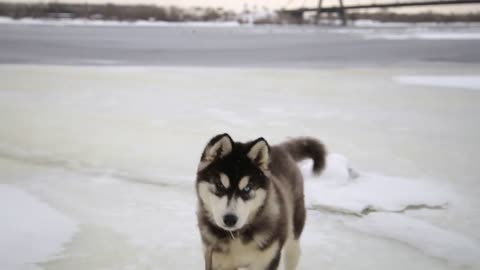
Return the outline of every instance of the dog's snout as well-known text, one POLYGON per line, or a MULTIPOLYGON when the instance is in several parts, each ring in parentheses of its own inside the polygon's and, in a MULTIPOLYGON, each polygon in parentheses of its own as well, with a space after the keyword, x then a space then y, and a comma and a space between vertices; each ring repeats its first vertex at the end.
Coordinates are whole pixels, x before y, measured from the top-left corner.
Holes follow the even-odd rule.
POLYGON ((231 227, 233 227, 236 223, 238 219, 236 215, 230 214, 226 214, 223 218, 223 220, 226 226, 231 227))

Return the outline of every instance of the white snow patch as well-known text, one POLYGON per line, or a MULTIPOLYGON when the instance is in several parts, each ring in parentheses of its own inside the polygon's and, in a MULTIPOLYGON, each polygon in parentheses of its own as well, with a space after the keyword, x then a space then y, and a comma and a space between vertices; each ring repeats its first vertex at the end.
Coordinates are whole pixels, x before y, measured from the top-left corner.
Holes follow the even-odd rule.
POLYGON ((365 39, 404 40, 480 40, 480 32, 478 28, 480 24, 457 23, 447 24, 425 23, 420 24, 402 23, 382 23, 370 21, 358 21, 353 23, 353 27, 339 28, 333 28, 325 30, 326 32, 340 34, 354 34, 359 35, 365 39))
POLYGON ((456 88, 460 88, 474 90, 480 90, 480 76, 470 75, 444 75, 440 76, 439 75, 435 76, 398 76, 393 78, 394 81, 399 83, 406 84, 425 86, 441 87, 456 88))
POLYGON ((446 260, 453 266, 480 266, 480 245, 473 240, 468 238, 464 235, 435 226, 427 222, 404 215, 391 213, 374 213, 354 221, 350 220, 344 224, 359 231, 373 235, 387 238, 402 242, 420 250, 428 255, 446 260))
MULTIPOLYGON (((327 156, 327 165, 323 171, 321 175, 322 181, 327 181, 334 182, 338 184, 346 184, 352 180, 352 173, 357 174, 353 170, 348 160, 345 156, 338 154, 332 153, 327 156)), ((303 171, 305 175, 308 175, 307 172, 303 171)))
POLYGON ((436 182, 431 182, 420 179, 412 179, 384 176, 376 174, 359 173, 352 169, 347 158, 339 154, 330 154, 327 158, 327 165, 322 175, 315 179, 311 172, 311 163, 305 163, 301 166, 306 179, 305 183, 306 203, 308 208, 339 214, 354 215, 358 217, 344 216, 341 219, 346 226, 365 233, 401 242, 421 251, 427 255, 447 261, 450 265, 459 266, 473 266, 480 265, 480 244, 469 238, 457 232, 441 228, 419 219, 408 216, 403 212, 420 208, 436 209, 441 210, 457 199, 456 195, 450 189, 436 182))
POLYGON ((354 20, 356 21, 350 22, 350 25, 358 27, 410 27, 416 25, 412 23, 396 22, 382 22, 371 20, 354 20))
POLYGON ((61 252, 64 244, 70 240, 77 230, 77 224, 69 218, 65 216, 45 203, 36 199, 22 190, 5 185, 0 185, 0 205, 3 207, 0 211, 0 269, 17 269, 29 266, 35 263, 46 261, 52 256, 61 252))
POLYGON ((480 40, 480 33, 462 33, 446 32, 442 33, 441 31, 437 33, 381 33, 369 34, 364 36, 365 39, 375 39, 398 40, 407 40, 411 39, 428 40, 480 40))
POLYGON ((356 20, 352 22, 349 22, 349 26, 364 27, 390 28, 395 28, 393 27, 402 28, 423 28, 428 27, 432 28, 437 27, 478 27, 480 24, 476 22, 444 22, 440 23, 436 22, 418 22, 414 23, 404 22, 383 22, 372 20, 356 20))
POLYGON ((439 208, 446 207, 450 201, 454 199, 454 194, 447 188, 439 184, 419 179, 410 179, 395 177, 385 176, 377 174, 359 173, 351 168, 347 159, 341 155, 337 154, 330 154, 327 158, 327 165, 323 174, 318 178, 312 178, 311 173, 309 171, 311 167, 310 163, 306 163, 301 167, 306 178, 305 185, 306 201, 308 208, 321 209, 340 213, 351 214, 362 216, 364 211, 374 211, 401 212, 411 207, 416 207, 439 208))
POLYGON ((39 19, 29 18, 15 19, 8 17, 0 16, 0 24, 9 24, 32 25, 42 25, 65 26, 132 26, 155 27, 237 27, 241 25, 235 21, 215 22, 177 22, 155 21, 140 20, 134 21, 123 21, 105 20, 83 19, 39 19))

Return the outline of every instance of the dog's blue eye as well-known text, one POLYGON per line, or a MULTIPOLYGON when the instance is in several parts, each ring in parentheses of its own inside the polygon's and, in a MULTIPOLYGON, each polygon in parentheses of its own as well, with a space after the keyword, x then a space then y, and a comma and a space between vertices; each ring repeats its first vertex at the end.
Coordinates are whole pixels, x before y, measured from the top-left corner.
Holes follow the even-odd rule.
POLYGON ((249 186, 247 186, 242 190, 247 193, 251 191, 251 187, 249 186))

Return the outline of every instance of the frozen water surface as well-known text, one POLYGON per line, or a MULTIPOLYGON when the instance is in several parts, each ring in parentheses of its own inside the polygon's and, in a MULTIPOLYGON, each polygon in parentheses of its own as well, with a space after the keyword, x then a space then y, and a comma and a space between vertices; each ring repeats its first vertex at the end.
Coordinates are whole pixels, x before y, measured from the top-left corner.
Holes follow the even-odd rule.
POLYGON ((210 137, 221 132, 229 132, 235 140, 249 140, 263 135, 272 145, 293 136, 313 135, 325 142, 330 152, 327 169, 321 177, 311 175, 309 162, 300 164, 305 176, 308 219, 302 239, 303 256, 300 269, 480 269, 480 198, 478 163, 480 129, 478 122, 480 95, 478 91, 478 64, 449 64, 408 66, 334 67, 320 69, 179 67, 22 65, 0 65, 0 240, 0 269, 203 269, 201 246, 196 227, 194 182, 197 163, 202 149, 210 137))
POLYGON ((0 214, 1 223, 0 224, 0 256, 3 269, 18 269, 26 267, 34 267, 35 263, 57 254, 61 250, 63 245, 74 235, 77 229, 77 224, 43 202, 39 201, 23 191, 6 185, 0 185, 0 195, 2 199, 3 208, 0 214))

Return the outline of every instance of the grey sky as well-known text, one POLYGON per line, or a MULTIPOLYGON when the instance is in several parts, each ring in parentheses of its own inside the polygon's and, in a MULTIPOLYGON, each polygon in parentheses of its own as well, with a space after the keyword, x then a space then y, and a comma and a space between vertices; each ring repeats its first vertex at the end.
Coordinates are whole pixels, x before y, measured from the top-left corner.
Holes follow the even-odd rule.
MULTIPOLYGON (((285 7, 291 8, 304 6, 308 7, 315 6, 318 0, 82 0, 58 0, 58 2, 103 3, 112 2, 110 3, 135 4, 144 3, 168 6, 173 5, 181 7, 187 7, 198 6, 221 7, 238 11, 242 10, 245 5, 248 5, 250 8, 255 6, 259 8, 264 7, 271 9, 279 9, 285 7)), ((449 6, 435 7, 409 8, 395 9, 395 11, 425 11, 430 10, 446 12, 480 12, 480 4, 476 5, 449 6)), ((344 0, 345 5, 352 4, 380 2, 413 1, 411 0, 344 0)), ((8 2, 47 2, 49 1, 29 0, 1 0, 8 2)), ((337 5, 338 0, 324 0, 324 6, 337 5)))

